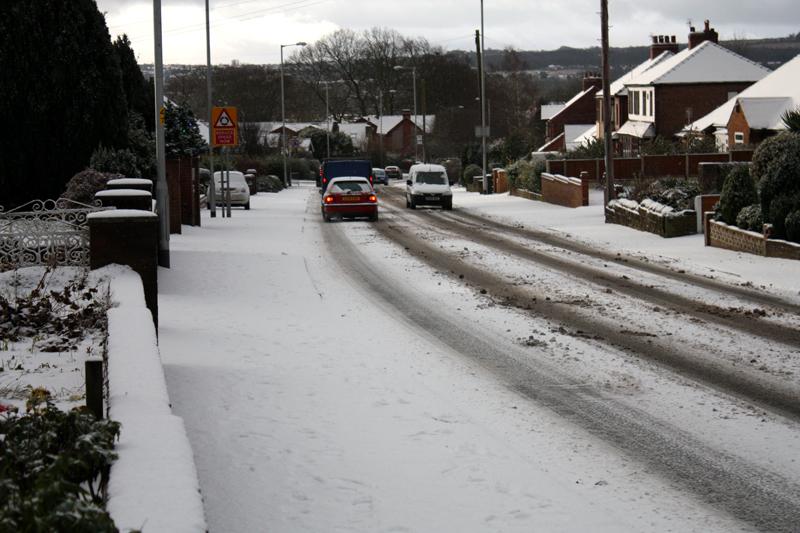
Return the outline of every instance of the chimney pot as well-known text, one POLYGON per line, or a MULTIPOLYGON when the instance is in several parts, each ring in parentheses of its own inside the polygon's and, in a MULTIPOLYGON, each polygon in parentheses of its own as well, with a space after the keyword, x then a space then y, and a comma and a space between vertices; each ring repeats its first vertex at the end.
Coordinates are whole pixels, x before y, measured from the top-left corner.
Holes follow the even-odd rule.
POLYGON ((671 41, 672 43, 676 43, 676 36, 674 35, 671 36, 671 41))
POLYGON ((706 32, 710 30, 710 22, 708 19, 704 21, 705 28, 704 28, 706 32))

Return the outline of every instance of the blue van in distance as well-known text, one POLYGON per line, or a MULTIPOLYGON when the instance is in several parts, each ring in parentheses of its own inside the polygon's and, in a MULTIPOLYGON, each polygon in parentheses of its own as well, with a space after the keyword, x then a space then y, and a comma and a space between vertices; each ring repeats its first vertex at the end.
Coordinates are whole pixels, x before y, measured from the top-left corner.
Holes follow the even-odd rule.
POLYGON ((317 177, 317 185, 323 192, 331 179, 338 177, 363 177, 369 180, 370 184, 373 185, 373 181, 372 166, 370 160, 344 159, 339 160, 324 160, 320 168, 319 174, 317 177))

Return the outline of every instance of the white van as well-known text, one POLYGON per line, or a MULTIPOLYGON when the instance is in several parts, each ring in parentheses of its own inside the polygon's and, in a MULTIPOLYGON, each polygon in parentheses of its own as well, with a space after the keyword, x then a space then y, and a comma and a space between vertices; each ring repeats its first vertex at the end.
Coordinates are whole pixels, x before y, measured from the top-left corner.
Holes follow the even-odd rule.
POLYGON ((437 205, 446 210, 452 209, 452 194, 446 170, 443 166, 431 164, 417 164, 410 167, 409 178, 406 183, 406 206, 413 209, 420 205, 437 205))

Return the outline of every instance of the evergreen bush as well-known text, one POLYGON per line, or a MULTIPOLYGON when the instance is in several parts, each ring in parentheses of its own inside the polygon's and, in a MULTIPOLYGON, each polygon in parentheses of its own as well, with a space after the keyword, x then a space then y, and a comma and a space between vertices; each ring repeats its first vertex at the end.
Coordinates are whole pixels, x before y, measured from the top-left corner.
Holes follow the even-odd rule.
POLYGON ((736 218, 736 224, 739 228, 758 232, 762 232, 763 220, 763 216, 760 204, 756 203, 745 207, 741 209, 736 218))
POLYGON ((89 166, 93 169, 102 172, 120 174, 129 178, 141 178, 141 173, 137 166, 137 158, 131 150, 127 149, 119 149, 107 148, 100 146, 92 155, 89 166))
POLYGON ((796 209, 788 214, 785 220, 786 239, 800 244, 800 209, 796 209))
POLYGON ((119 423, 108 420, 98 420, 86 410, 76 409, 66 413, 55 408, 46 389, 34 389, 28 402, 29 415, 21 416, 14 414, 0 418, 0 527, 1 531, 32 532, 48 531, 97 532, 116 532, 117 528, 104 507, 103 490, 111 463, 117 458, 112 448, 120 430, 119 423))
POLYGON ((743 208, 752 204, 758 202, 758 195, 754 181, 747 167, 738 167, 733 169, 725 180, 721 193, 719 213, 721 220, 730 225, 735 225, 738 214, 743 208))
POLYGON ((787 195, 781 195, 774 198, 770 205, 769 216, 769 220, 772 224, 773 228, 772 233, 772 238, 783 239, 787 238, 787 232, 786 219, 793 211, 800 210, 800 194, 796 194, 791 196, 787 195))
POLYGON ((106 173, 91 169, 87 169, 73 176, 67 184, 65 192, 60 196, 71 200, 87 204, 91 204, 94 200, 94 194, 106 188, 106 183, 111 179, 123 178, 123 175, 110 173, 106 173))
POLYGON ((800 192, 800 134, 786 132, 767 139, 760 144, 753 156, 753 176, 759 187, 762 209, 767 222, 772 222, 774 227, 783 227, 785 216, 789 213, 785 209, 786 201, 773 209, 771 205, 773 201, 781 197, 791 197, 800 192), (779 221, 773 217, 773 212, 778 216, 783 214, 779 221))

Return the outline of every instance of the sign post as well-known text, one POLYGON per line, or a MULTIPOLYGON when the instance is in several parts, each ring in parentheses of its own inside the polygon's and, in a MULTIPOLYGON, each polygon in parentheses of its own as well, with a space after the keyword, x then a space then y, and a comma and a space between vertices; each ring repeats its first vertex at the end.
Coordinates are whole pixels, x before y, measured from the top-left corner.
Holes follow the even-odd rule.
MULTIPOLYGON (((212 147, 223 147, 227 148, 238 146, 238 115, 236 107, 213 107, 211 119, 211 141, 212 147)), ((224 217, 227 213, 227 217, 231 217, 230 202, 230 182, 229 159, 225 150, 226 157, 227 183, 226 185, 226 172, 221 172, 220 179, 221 197, 224 203, 222 212, 224 217)), ((215 188, 216 184, 214 177, 213 169, 212 168, 211 186, 215 188)))

